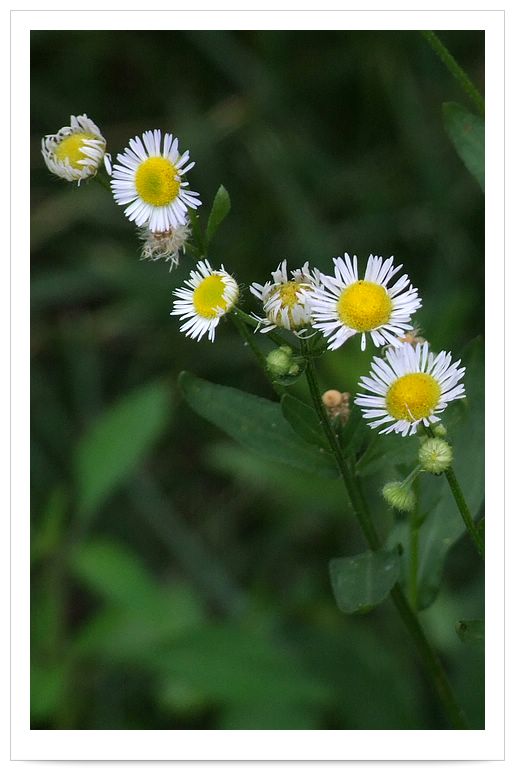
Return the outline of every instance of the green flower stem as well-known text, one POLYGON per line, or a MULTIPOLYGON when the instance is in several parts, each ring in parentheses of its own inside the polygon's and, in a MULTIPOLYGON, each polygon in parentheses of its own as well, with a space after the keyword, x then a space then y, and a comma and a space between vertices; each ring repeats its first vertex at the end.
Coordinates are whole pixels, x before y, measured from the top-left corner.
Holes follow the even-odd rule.
MULTIPOLYGON (((255 340, 254 333, 249 331, 249 326, 242 317, 248 316, 236 306, 229 315, 235 327, 241 336, 246 346, 247 344, 254 354, 270 381, 272 387, 280 398, 286 390, 281 385, 276 383, 271 378, 266 363, 266 359, 262 351, 255 340)), ((254 328, 257 322, 253 322, 254 328)), ((248 318, 253 321, 250 315, 248 318)))
POLYGON ((410 536, 410 556, 409 579, 409 595, 411 607, 417 613, 418 599, 418 563, 419 541, 419 510, 416 480, 415 478, 414 490, 416 499, 416 503, 414 509, 409 513, 410 536))
POLYGON ((99 170, 93 178, 96 181, 105 189, 109 192, 112 193, 110 184, 108 178, 104 174, 103 170, 99 170))
MULTIPOLYGON (((460 485, 457 479, 452 465, 444 472, 456 503, 465 525, 474 543, 479 554, 484 562, 485 556, 485 549, 483 540, 479 531, 477 528, 465 499, 460 485)), ((431 427, 425 427, 426 433, 429 437, 435 437, 431 427)))
MULTIPOLYGON (((241 322, 255 330, 258 323, 253 317, 243 311, 238 307, 233 307, 232 314, 238 318, 241 322)), ((288 345, 292 348, 296 347, 287 341, 278 333, 273 330, 266 334, 266 336, 279 346, 288 345)))
POLYGON ((475 105, 481 115, 485 115, 485 102, 481 95, 468 76, 436 34, 432 31, 422 31, 421 33, 452 75, 459 83, 464 90, 475 105))
MULTIPOLYGON (((410 606, 399 584, 395 584, 390 595, 399 614, 413 640, 436 692, 441 702, 450 723, 455 729, 466 729, 468 726, 463 712, 456 700, 440 660, 427 639, 415 613, 410 606)), ((336 438, 334 431, 322 403, 321 394, 312 359, 309 355, 309 341, 301 341, 302 350, 306 353, 306 375, 312 401, 347 489, 348 495, 369 546, 373 550, 380 549, 381 542, 370 515, 366 501, 359 485, 348 465, 336 438)))
POLYGON ((478 552, 483 560, 485 559, 485 550, 483 540, 475 524, 452 466, 450 466, 445 472, 448 483, 466 527, 475 545, 478 552))

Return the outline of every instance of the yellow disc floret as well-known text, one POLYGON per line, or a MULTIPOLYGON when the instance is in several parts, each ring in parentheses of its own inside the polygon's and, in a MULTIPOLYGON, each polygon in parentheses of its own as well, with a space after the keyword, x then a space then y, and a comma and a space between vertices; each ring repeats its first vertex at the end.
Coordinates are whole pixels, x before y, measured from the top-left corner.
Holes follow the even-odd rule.
POLYGON ((373 330, 389 321, 392 309, 392 302, 385 288, 378 284, 364 280, 360 280, 346 287, 338 300, 337 309, 340 320, 347 326, 359 332, 364 332, 373 330))
POLYGON ((140 164, 135 175, 135 187, 140 198, 147 203, 157 207, 169 205, 178 195, 180 190, 180 179, 176 168, 172 162, 162 157, 150 157, 140 164))
POLYGON ((299 326, 303 326, 306 322, 305 313, 295 322, 293 314, 293 309, 297 306, 304 307, 304 299, 300 293, 300 289, 309 290, 312 288, 308 284, 293 280, 280 285, 275 289, 267 303, 270 305, 267 315, 271 321, 279 326, 283 326, 282 312, 287 311, 289 328, 294 329, 299 326))
POLYGON ((389 414, 398 420, 414 421, 429 417, 433 412, 438 403, 441 393, 441 389, 437 381, 430 375, 426 373, 412 373, 402 376, 393 383, 386 394, 386 404, 389 414))
POLYGON ((83 153, 83 148, 86 140, 99 139, 94 134, 83 132, 74 133, 64 138, 54 149, 54 154, 57 159, 62 162, 66 162, 75 169, 80 170, 85 166, 79 163, 89 157, 83 153))
POLYGON ((213 274, 204 279, 195 289, 193 293, 193 303, 195 310, 199 316, 209 319, 217 318, 220 310, 224 312, 228 310, 229 302, 224 297, 226 286, 222 277, 217 274, 213 274))

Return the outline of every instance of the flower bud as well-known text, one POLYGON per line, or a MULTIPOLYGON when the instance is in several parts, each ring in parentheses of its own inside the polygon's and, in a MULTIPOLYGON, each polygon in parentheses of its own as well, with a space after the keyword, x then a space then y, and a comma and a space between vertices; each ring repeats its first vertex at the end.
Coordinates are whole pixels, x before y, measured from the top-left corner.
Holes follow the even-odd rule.
POLYGON ((390 482, 385 484, 382 490, 382 494, 387 503, 393 508, 405 512, 410 512, 414 510, 416 502, 415 494, 410 486, 406 485, 401 482, 390 482))
POLYGON ((266 357, 266 366, 271 376, 275 378, 298 374, 299 370, 299 366, 293 362, 293 351, 290 347, 285 345, 272 350, 266 357))
POLYGON ((422 469, 433 474, 439 474, 448 469, 452 462, 453 456, 452 449, 448 443, 441 438, 430 438, 419 448, 419 459, 422 469))
POLYGON ((447 430, 443 423, 439 422, 437 424, 432 427, 433 433, 434 433, 436 437, 440 437, 442 438, 446 436, 447 434, 447 430))

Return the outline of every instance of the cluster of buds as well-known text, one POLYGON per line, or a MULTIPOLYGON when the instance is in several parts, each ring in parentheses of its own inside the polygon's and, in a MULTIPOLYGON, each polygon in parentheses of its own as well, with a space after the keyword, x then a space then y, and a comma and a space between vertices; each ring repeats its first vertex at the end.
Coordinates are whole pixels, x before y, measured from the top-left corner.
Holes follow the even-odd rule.
POLYGON ((351 395, 347 392, 341 392, 334 389, 330 389, 323 394, 322 401, 328 413, 331 418, 338 418, 343 424, 348 421, 350 414, 350 401, 351 395))

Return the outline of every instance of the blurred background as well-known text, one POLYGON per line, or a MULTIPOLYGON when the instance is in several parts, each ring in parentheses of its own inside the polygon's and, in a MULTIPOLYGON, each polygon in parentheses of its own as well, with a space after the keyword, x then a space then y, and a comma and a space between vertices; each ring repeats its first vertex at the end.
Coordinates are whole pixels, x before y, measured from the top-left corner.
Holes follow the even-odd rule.
MULTIPOLYGON (((365 546, 337 481, 324 480, 268 463, 238 446, 192 412, 177 392, 177 375, 183 370, 273 399, 274 392, 229 323, 220 324, 215 344, 186 340, 169 314, 173 289, 185 280, 193 262, 186 257, 172 273, 165 264, 141 262, 138 235, 108 193, 95 180, 77 187, 49 175, 39 151, 41 136, 68 124, 70 114, 87 113, 101 129, 114 156, 131 138, 152 127, 175 133, 197 163, 188 178, 202 198, 204 223, 218 185, 226 185, 233 209, 216 236, 209 255, 213 265, 223 264, 244 284, 264 282, 282 258, 295 268, 306 260, 328 272, 332 257, 343 253, 396 255, 420 290, 425 304, 415 320, 434 346, 459 354, 483 329, 484 240, 483 195, 446 138, 441 115, 442 101, 470 104, 419 33, 330 31, 142 32, 32 32, 32 460, 32 678, 32 727, 63 729, 410 729, 447 727, 409 641, 388 602, 368 615, 347 617, 337 609, 329 582, 328 560, 362 551, 365 546)), ((473 549, 464 537, 450 549, 438 598, 421 616, 475 729, 483 726, 483 652, 460 641, 453 628, 459 618, 482 618, 483 576, 473 549)), ((372 352, 361 355, 354 340, 320 362, 323 386, 353 392, 372 352)), ((483 90, 483 33, 441 32, 443 40, 474 81, 483 90)), ((380 474, 370 482, 373 495, 384 481, 380 474)), ((245 310, 259 310, 247 293, 245 310)), ((291 391, 302 398, 304 386, 299 382, 291 391)))

